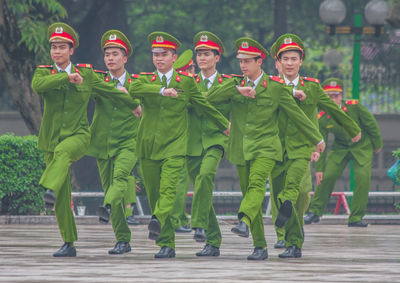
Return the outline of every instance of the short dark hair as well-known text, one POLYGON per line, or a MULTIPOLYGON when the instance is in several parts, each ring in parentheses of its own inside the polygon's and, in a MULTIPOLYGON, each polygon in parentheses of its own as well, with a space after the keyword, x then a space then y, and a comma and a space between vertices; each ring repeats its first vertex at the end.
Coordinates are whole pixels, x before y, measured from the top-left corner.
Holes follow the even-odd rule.
POLYGON ((218 50, 212 49, 200 49, 195 52, 197 53, 199 51, 212 51, 214 54, 214 56, 221 55, 218 50))
POLYGON ((282 54, 286 53, 284 52, 292 51, 297 52, 299 54, 299 58, 302 59, 303 57, 303 53, 299 50, 288 50, 284 51, 280 53, 279 52, 278 59, 281 60, 282 54))

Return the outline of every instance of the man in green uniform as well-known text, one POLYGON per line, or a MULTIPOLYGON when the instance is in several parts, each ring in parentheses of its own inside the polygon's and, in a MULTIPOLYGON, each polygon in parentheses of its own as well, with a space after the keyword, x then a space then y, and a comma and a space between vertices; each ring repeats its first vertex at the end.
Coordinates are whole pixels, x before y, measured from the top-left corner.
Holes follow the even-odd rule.
POLYGON ((205 99, 198 90, 192 75, 183 72, 179 73, 173 69, 173 64, 177 58, 176 50, 180 46, 180 42, 173 36, 163 32, 154 32, 147 36, 152 47, 153 62, 157 70, 153 73, 141 73, 138 81, 160 88, 158 97, 148 96, 142 97, 143 111, 142 120, 139 127, 137 143, 137 154, 140 159, 140 165, 152 214, 152 218, 148 226, 150 239, 154 239, 161 249, 154 257, 159 258, 168 258, 175 257, 175 235, 170 216, 176 197, 176 189, 185 161, 187 153, 188 119, 187 109, 189 102, 198 111, 214 122, 220 131, 229 131, 229 121, 211 105, 205 99))
POLYGON ((249 86, 251 92, 240 94, 241 88, 236 86, 236 82, 232 80, 223 86, 210 91, 208 100, 213 103, 231 102, 231 121, 232 125, 228 153, 228 158, 232 163, 237 165, 238 174, 243 197, 238 214, 239 222, 231 231, 243 237, 248 237, 250 227, 255 248, 252 254, 248 256, 248 260, 263 260, 268 258, 267 246, 264 233, 264 226, 262 216, 262 205, 266 188, 266 182, 276 162, 282 160, 282 151, 281 144, 278 134, 278 114, 281 110, 286 113, 288 117, 303 133, 311 143, 317 146, 318 151, 323 151, 325 144, 320 142, 322 137, 316 127, 299 108, 294 100, 290 91, 284 87, 284 81, 278 77, 267 76, 262 70, 261 65, 268 54, 264 47, 256 41, 250 38, 242 37, 235 42, 238 49, 237 55, 244 77, 240 83, 241 87, 249 86))
MULTIPOLYGON (((206 119, 203 114, 191 107, 189 109, 189 123, 187 160, 189 176, 194 188, 194 193, 191 212, 192 216, 191 221, 191 225, 195 232, 194 237, 195 241, 200 242, 206 241, 206 244, 202 251, 195 254, 198 256, 219 256, 222 238, 212 201, 212 196, 216 171, 224 152, 224 148, 227 142, 227 137, 212 123, 206 119)), ((201 92, 205 93, 218 86, 222 86, 231 76, 221 75, 216 69, 216 65, 224 51, 224 46, 221 40, 213 33, 206 31, 201 31, 194 36, 193 42, 196 53, 196 61, 201 71, 196 78, 196 84, 201 92)), ((212 104, 219 111, 228 119, 229 117, 229 103, 225 104, 212 104)))
MULTIPOLYGON (((117 242, 114 248, 109 250, 109 254, 122 254, 130 251, 131 232, 125 217, 125 203, 130 193, 135 196, 135 178, 131 174, 136 162, 135 152, 137 129, 140 120, 133 115, 132 111, 142 111, 138 100, 134 108, 117 101, 111 101, 106 98, 97 96, 93 120, 90 128, 91 134, 91 140, 87 155, 91 156, 96 158, 104 192, 104 206, 99 207, 98 214, 103 222, 108 222, 111 214, 112 225, 117 242)), ((101 47, 104 53, 104 62, 109 72, 98 72, 101 79, 112 86, 129 88, 132 79, 125 69, 128 57, 132 55, 132 47, 127 37, 121 32, 117 30, 109 30, 103 34, 101 41, 101 47)))
MULTIPOLYGON (((189 220, 188 216, 186 212, 186 197, 190 184, 189 177, 187 171, 187 166, 186 161, 183 169, 182 167, 182 172, 181 177, 177 186, 176 199, 174 207, 170 215, 171 221, 176 233, 189 233, 193 230, 190 227, 189 220)), ((187 73, 194 74, 195 72, 193 58, 193 51, 189 49, 183 52, 177 59, 174 63, 173 68, 178 72, 182 71, 187 73)))
POLYGON ((355 184, 354 192, 351 207, 351 213, 348 219, 348 227, 366 227, 369 225, 362 221, 367 205, 370 186, 372 160, 374 151, 377 155, 383 146, 382 139, 378 125, 373 115, 363 106, 356 100, 343 101, 343 83, 340 79, 330 78, 323 82, 323 88, 335 103, 357 123, 361 129, 362 137, 360 141, 356 143, 351 143, 350 139, 340 124, 333 120, 331 112, 325 112, 323 111, 319 113, 319 125, 320 131, 327 141, 328 133, 332 133, 335 138, 330 152, 328 156, 324 153, 316 164, 316 175, 317 187, 308 213, 304 218, 305 224, 310 224, 314 222, 318 222, 324 211, 328 203, 331 194, 334 188, 336 180, 340 177, 344 169, 351 159, 353 160, 355 184))
MULTIPOLYGON (((271 175, 271 186, 272 198, 276 205, 278 212, 276 216, 275 225, 279 228, 285 227, 285 244, 287 248, 279 257, 284 258, 295 258, 301 257, 301 250, 304 239, 302 213, 299 216, 297 208, 304 209, 304 204, 297 207, 301 182, 306 176, 310 179, 310 159, 314 161, 319 157, 318 153, 312 153, 315 149, 314 145, 310 143, 298 128, 289 121, 286 113, 281 112, 278 117, 279 125, 279 136, 282 144, 283 152, 283 160, 276 163, 271 175)), ((292 92, 294 96, 299 93, 304 94, 305 98, 300 100, 295 99, 300 108, 315 125, 318 125, 317 118, 318 108, 324 109, 330 112, 332 116, 349 134, 356 141, 360 135, 360 129, 355 122, 338 107, 323 90, 316 79, 299 76, 299 71, 305 56, 305 49, 302 41, 296 34, 284 34, 277 39, 275 47, 276 49, 276 54, 282 69, 283 78, 285 83, 292 92)))
MULTIPOLYGON (((58 224, 64 244, 54 255, 55 257, 76 256, 76 250, 73 243, 77 240, 76 226, 71 208, 71 189, 69 171, 72 162, 79 160, 87 151, 90 140, 90 134, 86 111, 87 105, 93 91, 99 91, 99 95, 107 97, 113 100, 120 100, 129 105, 134 102, 131 98, 114 87, 100 80, 95 74, 89 64, 72 65, 70 58, 79 44, 78 37, 73 28, 64 23, 53 23, 48 30, 48 36, 51 46, 50 55, 55 65, 40 65, 35 71, 32 82, 32 89, 44 99, 44 112, 39 134, 38 148, 44 151, 44 156, 46 167, 39 183, 47 190, 44 196, 44 200, 47 207, 55 206, 55 212, 58 224)), ((140 85, 131 92, 143 91, 143 85, 140 85)))

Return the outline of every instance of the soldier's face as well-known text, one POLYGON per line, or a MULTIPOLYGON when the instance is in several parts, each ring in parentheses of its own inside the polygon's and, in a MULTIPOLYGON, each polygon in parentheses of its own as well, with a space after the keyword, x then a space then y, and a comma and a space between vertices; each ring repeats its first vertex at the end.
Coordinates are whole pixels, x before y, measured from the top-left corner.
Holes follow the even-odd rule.
POLYGON ((111 48, 106 48, 105 50, 104 57, 104 61, 107 68, 110 72, 116 72, 120 70, 126 68, 124 67, 127 62, 127 57, 124 53, 120 48, 113 47, 111 48))
POLYGON ((153 63, 157 70, 164 74, 171 70, 173 68, 173 64, 176 60, 177 58, 177 54, 170 50, 166 49, 165 50, 164 52, 153 52, 153 63))
POLYGON ((69 43, 65 42, 52 42, 51 45, 50 54, 53 62, 58 66, 62 68, 65 68, 70 62, 70 56, 72 56, 75 49, 70 47, 69 43))
POLYGON ((262 65, 262 59, 260 58, 256 60, 253 58, 248 58, 244 59, 239 59, 240 68, 243 74, 251 79, 253 79, 257 77, 260 73, 261 63, 262 65))
POLYGON ((206 50, 200 50, 196 51, 196 61, 199 68, 203 71, 213 69, 216 67, 217 61, 218 63, 220 59, 220 55, 215 55, 215 53, 211 50, 206 50))
POLYGON ((326 92, 333 101, 338 105, 340 105, 342 100, 342 96, 343 98, 342 92, 336 91, 328 91, 326 92))
POLYGON ((302 60, 298 51, 286 51, 281 55, 280 62, 282 67, 282 71, 286 78, 290 79, 294 79, 298 76, 299 70, 302 64, 302 60))

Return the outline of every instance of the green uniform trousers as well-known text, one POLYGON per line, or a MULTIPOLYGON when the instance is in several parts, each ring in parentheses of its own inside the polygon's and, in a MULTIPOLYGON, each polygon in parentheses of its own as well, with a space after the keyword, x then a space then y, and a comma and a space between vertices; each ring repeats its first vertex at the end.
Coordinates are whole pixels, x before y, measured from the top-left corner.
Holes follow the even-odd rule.
POLYGON ((174 156, 160 160, 140 159, 141 171, 144 181, 152 215, 156 216, 161 224, 161 232, 156 244, 162 247, 167 246, 175 250, 175 232, 170 219, 170 214, 176 201, 176 188, 180 178, 183 167, 184 169, 185 160, 185 156, 174 156))
POLYGON ((351 206, 351 213, 347 222, 351 223, 361 221, 365 213, 368 201, 368 195, 370 188, 371 170, 373 157, 372 152, 369 160, 363 164, 359 164, 349 151, 341 162, 335 162, 333 159, 329 158, 335 152, 330 152, 326 162, 326 166, 324 171, 323 178, 321 185, 317 186, 314 195, 309 211, 321 217, 329 201, 329 199, 334 188, 336 181, 342 174, 344 169, 350 160, 353 160, 355 186, 351 206))
POLYGON ((131 242, 131 231, 126 221, 125 210, 125 204, 127 204, 125 197, 128 191, 135 190, 134 188, 135 180, 131 174, 136 161, 135 152, 130 148, 124 148, 119 150, 118 154, 108 159, 97 159, 97 163, 103 188, 105 194, 104 201, 104 205, 111 205, 111 221, 117 242, 131 242), (128 190, 129 186, 134 186, 129 190, 128 190))
POLYGON ((239 210, 238 216, 240 220, 245 215, 250 218, 251 223, 250 228, 253 240, 253 245, 256 247, 261 247, 265 248, 267 245, 264 233, 264 227, 262 211, 262 203, 265 197, 266 185, 267 180, 275 164, 275 160, 265 157, 260 157, 246 162, 246 165, 237 165, 238 176, 243 197, 239 210))
MULTIPOLYGON (((301 226, 304 226, 304 221, 303 216, 308 208, 311 200, 310 193, 312 189, 312 181, 310 165, 309 167, 308 165, 307 170, 300 183, 299 194, 295 207, 299 222, 301 226)), ((273 197, 272 188, 271 186, 271 215, 274 224, 278 214, 278 209, 275 201, 273 197)), ((281 240, 285 241, 285 229, 274 226, 276 233, 277 237, 277 241, 281 240)))
POLYGON ((220 247, 222 239, 221 233, 215 211, 213 205, 213 197, 214 181, 217 169, 223 154, 223 150, 219 147, 214 146, 209 148, 203 152, 201 156, 195 157, 188 157, 188 170, 191 182, 194 184, 194 194, 192 203, 191 218, 191 224, 192 228, 203 228, 206 232, 207 239, 205 243, 216 247, 220 247))
MULTIPOLYGON (((124 201, 125 207, 130 204, 132 204, 136 203, 136 179, 134 175, 132 175, 128 177, 128 187, 124 195, 124 201)), ((125 209, 125 217, 127 217, 133 215, 132 211, 132 207, 131 209, 125 209)))
POLYGON ((170 215, 171 221, 174 229, 179 228, 177 227, 188 225, 189 221, 188 216, 186 212, 186 197, 190 184, 189 176, 188 175, 186 161, 185 165, 181 172, 180 180, 179 180, 176 191, 176 199, 174 207, 170 215))
POLYGON ((82 134, 77 134, 61 141, 55 148, 54 152, 44 152, 44 159, 46 164, 46 168, 39 182, 44 188, 53 190, 56 196, 55 213, 62 238, 65 242, 74 243, 77 239, 77 232, 74 217, 71 208, 71 188, 69 171, 72 162, 79 160, 86 152, 90 142, 90 136, 82 134))
MULTIPOLYGON (((283 228, 284 238, 287 247, 295 245, 299 248, 301 248, 304 240, 303 237, 302 228, 303 220, 299 220, 302 218, 303 214, 298 215, 297 204, 300 193, 301 182, 309 169, 309 160, 304 158, 292 159, 288 159, 286 153, 282 162, 277 162, 272 172, 271 187, 272 198, 275 204, 277 211, 279 211, 280 206, 284 201, 289 200, 291 201, 294 208, 291 216, 283 228)), ((277 212, 274 218, 273 216, 273 221, 276 221, 277 212)))

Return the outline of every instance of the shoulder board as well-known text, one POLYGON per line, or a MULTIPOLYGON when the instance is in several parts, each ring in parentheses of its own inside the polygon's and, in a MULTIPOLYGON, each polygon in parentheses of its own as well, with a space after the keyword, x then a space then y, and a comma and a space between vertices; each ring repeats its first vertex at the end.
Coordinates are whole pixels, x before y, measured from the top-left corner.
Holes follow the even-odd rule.
POLYGON ((221 75, 222 77, 227 78, 232 78, 233 76, 232 75, 222 74, 221 75))
POLYGON ((316 83, 320 83, 320 81, 318 79, 309 77, 303 77, 301 78, 307 81, 311 81, 316 83))
POLYGON ((195 77, 195 75, 187 72, 181 71, 178 72, 178 73, 185 76, 191 77, 195 77))
POLYGON ((351 105, 358 104, 358 100, 354 99, 355 100, 350 100, 346 101, 345 105, 346 104, 347 105, 351 105))
POLYGON ((107 72, 106 71, 98 70, 94 69, 93 71, 97 73, 107 74, 107 72))
POLYGON ((90 64, 76 64, 76 68, 77 67, 92 68, 92 65, 90 64))
POLYGON ((325 115, 325 113, 326 112, 322 111, 318 113, 318 119, 319 119, 325 115))
POLYGON ((37 68, 53 68, 53 66, 51 65, 38 65, 37 68))
POLYGON ((152 72, 140 72, 140 75, 153 75, 156 73, 152 72))
POLYGON ((278 76, 269 76, 270 79, 279 83, 283 84, 285 81, 278 76))
POLYGON ((137 74, 132 74, 131 77, 134 78, 139 78, 139 75, 137 74))
POLYGON ((243 75, 231 74, 229 75, 232 77, 236 77, 243 78, 244 76, 243 75))

